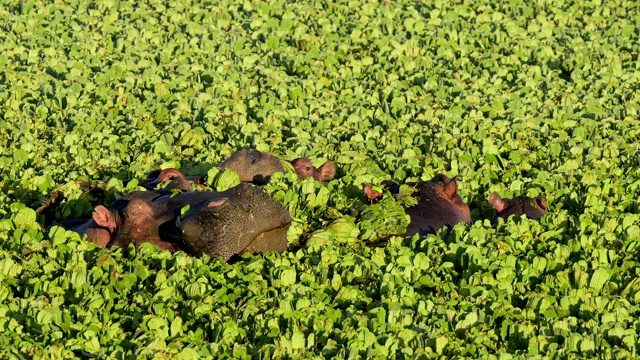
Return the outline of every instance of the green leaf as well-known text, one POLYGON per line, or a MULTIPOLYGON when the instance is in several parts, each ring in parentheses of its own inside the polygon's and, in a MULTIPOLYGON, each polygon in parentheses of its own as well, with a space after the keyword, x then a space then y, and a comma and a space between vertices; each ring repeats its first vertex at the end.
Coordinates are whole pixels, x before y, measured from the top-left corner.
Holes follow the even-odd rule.
POLYGON ((287 268, 289 269, 285 269, 281 272, 280 279, 282 286, 289 286, 293 285, 296 281, 296 270, 293 268, 287 268))
POLYGON ((36 221, 36 213, 33 209, 29 208, 21 208, 12 218, 16 225, 21 226, 32 226, 36 221))
POLYGON ((291 344, 293 349, 301 349, 305 348, 306 345, 305 338, 304 334, 296 330, 294 330, 292 337, 291 344))
POLYGON ((234 171, 227 168, 218 174, 213 183, 213 187, 218 191, 223 191, 240 184, 240 178, 238 174, 234 171))
POLYGON ((611 270, 603 267, 598 267, 594 272, 591 277, 590 284, 589 282, 589 287, 597 292, 602 291, 604 284, 608 282, 610 278, 611 274, 611 270))

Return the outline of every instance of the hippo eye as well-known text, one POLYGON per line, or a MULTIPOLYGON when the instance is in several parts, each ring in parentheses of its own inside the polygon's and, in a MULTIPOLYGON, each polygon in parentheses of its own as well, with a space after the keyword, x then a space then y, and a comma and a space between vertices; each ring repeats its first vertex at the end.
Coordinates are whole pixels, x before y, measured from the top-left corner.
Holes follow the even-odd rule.
POLYGON ((311 166, 308 165, 305 167, 306 171, 311 171, 311 166))

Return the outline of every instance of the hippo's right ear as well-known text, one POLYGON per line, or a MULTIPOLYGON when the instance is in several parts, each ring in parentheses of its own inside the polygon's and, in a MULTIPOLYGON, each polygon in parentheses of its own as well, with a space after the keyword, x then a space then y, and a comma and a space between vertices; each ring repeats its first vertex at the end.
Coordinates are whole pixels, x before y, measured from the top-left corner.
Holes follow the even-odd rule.
POLYGON ((110 210, 103 206, 99 204, 94 210, 92 214, 93 220, 101 227, 109 229, 110 232, 114 232, 117 227, 117 223, 113 214, 110 210))
POLYGON ((504 211, 508 206, 508 204, 495 192, 493 192, 490 197, 489 201, 493 209, 498 213, 500 213, 504 211))
POLYGON ((335 177, 336 171, 336 167, 334 162, 332 161, 328 161, 322 165, 318 170, 319 175, 318 176, 318 181, 322 182, 331 180, 335 177))
POLYGON ((545 197, 543 195, 542 197, 536 198, 536 202, 539 208, 545 211, 546 212, 548 211, 545 197))
POLYGON ((450 199, 454 199, 456 197, 457 193, 457 187, 458 189, 457 182, 457 177, 452 178, 449 182, 445 184, 444 192, 446 196, 450 199))

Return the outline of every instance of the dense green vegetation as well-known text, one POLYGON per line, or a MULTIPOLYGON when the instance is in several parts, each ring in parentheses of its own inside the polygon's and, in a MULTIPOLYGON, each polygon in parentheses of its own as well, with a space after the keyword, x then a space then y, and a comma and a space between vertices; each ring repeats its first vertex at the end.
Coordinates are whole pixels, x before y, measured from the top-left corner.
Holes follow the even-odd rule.
MULTIPOLYGON (((621 358, 638 356, 640 336, 640 230, 639 223, 640 3, 636 1, 486 1, 292 1, 280 4, 258 1, 8 1, 0 3, 0 268, 0 358, 62 358, 95 356, 101 358, 321 358, 550 357, 621 358), (187 174, 205 173, 240 148, 256 148, 289 159, 305 155, 318 164, 334 159, 339 169, 336 179, 325 184, 278 174, 265 189, 289 209, 295 220, 288 235, 292 252, 245 257, 235 264, 160 251, 148 245, 136 249, 100 249, 57 226, 47 232, 33 210, 61 185, 67 199, 56 215, 61 219, 90 215, 94 201, 74 185, 73 180, 109 180, 107 201, 127 191, 119 180, 140 177, 158 167, 176 166, 187 174), (470 206, 475 223, 435 235, 375 242, 407 225, 398 201, 390 197, 369 208, 360 191, 367 182, 428 180, 438 172, 460 177, 460 194, 470 206), (487 199, 492 190, 503 196, 545 194, 552 212, 539 223, 515 217, 492 230, 487 199)), ((227 186, 232 176, 210 183, 212 189, 227 186)))

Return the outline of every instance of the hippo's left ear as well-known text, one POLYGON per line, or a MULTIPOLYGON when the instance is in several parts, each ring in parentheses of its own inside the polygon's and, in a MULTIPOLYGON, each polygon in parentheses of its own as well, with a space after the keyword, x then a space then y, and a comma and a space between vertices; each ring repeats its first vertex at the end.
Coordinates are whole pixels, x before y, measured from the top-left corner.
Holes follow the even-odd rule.
POLYGON ((500 213, 505 210, 508 206, 508 204, 499 196, 497 192, 493 192, 490 197, 489 201, 493 209, 498 213, 500 213))
POLYGON ((536 202, 539 208, 545 211, 545 212, 549 211, 547 209, 547 205, 546 200, 544 196, 541 197, 537 198, 536 197, 536 202))
POLYGON ((457 177, 452 178, 449 182, 445 184, 444 193, 447 197, 449 199, 454 199, 457 194, 457 177))
POLYGON ((334 177, 336 173, 336 167, 333 161, 328 161, 322 165, 318 170, 319 175, 318 176, 318 181, 322 182, 332 180, 334 177))
POLYGON ((92 217, 96 223, 101 227, 105 228, 109 230, 109 232, 113 233, 117 227, 117 223, 113 214, 109 209, 99 204, 94 210, 92 214, 92 217))

